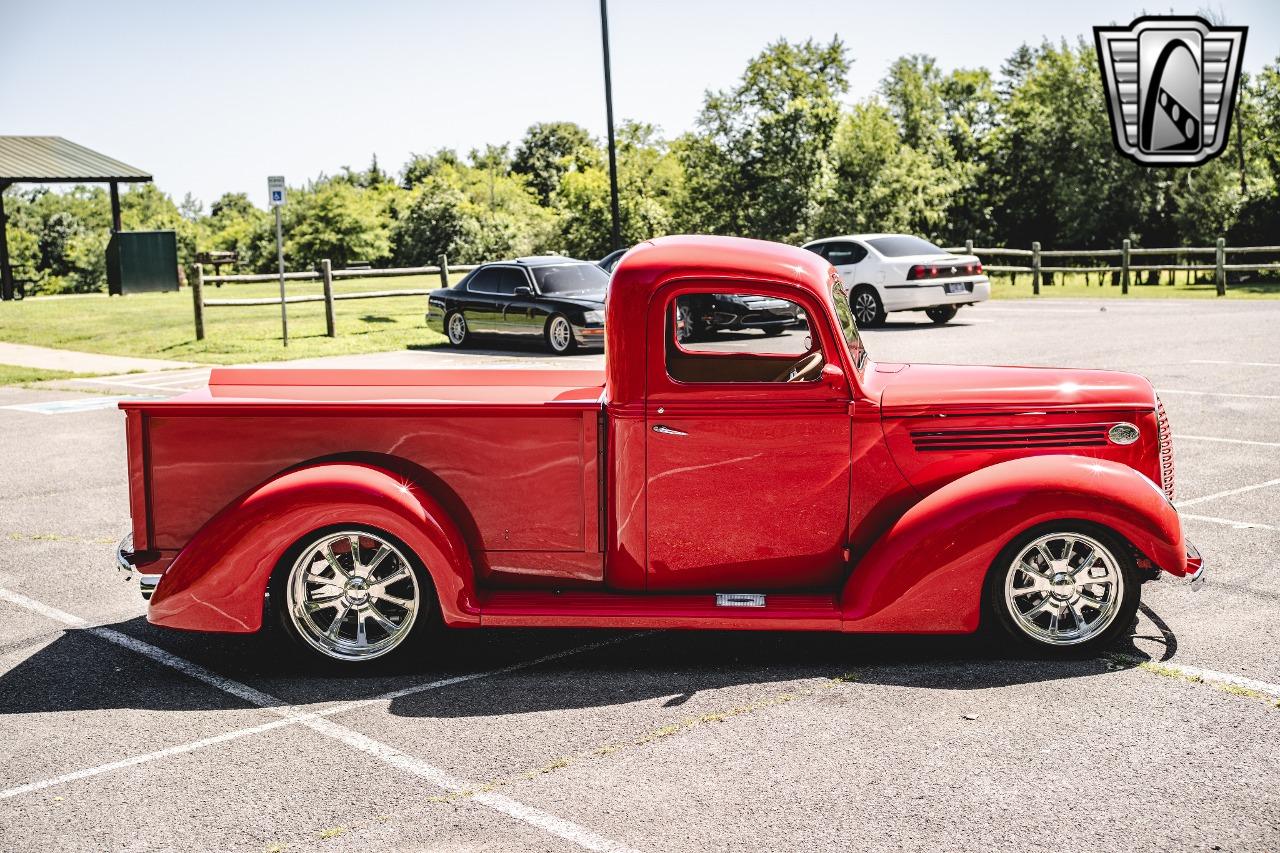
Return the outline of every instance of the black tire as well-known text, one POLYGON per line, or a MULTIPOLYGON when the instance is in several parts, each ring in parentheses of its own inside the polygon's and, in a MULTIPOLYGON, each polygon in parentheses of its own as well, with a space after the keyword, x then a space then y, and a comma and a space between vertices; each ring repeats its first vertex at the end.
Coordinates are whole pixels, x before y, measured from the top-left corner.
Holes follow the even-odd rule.
MULTIPOLYGON (((1140 601, 1142 578, 1136 566, 1132 549, 1125 541, 1106 528, 1083 522, 1065 520, 1043 524, 1019 534, 1002 550, 989 570, 984 583, 982 621, 992 638, 1006 648, 1011 644, 1019 650, 1037 657, 1070 659, 1095 656, 1108 648, 1133 624, 1140 601), (1035 593, 1028 586, 1020 598, 1030 604, 1019 619, 1010 610, 1010 600, 1006 593, 1006 577, 1015 571, 1013 563, 1029 546, 1041 539, 1054 536, 1078 537, 1067 558, 1078 565, 1083 563, 1080 536, 1101 545, 1113 562, 1119 577, 1120 593, 1117 604, 1108 613, 1107 621, 1080 641, 1051 642, 1032 634, 1025 626, 1027 612, 1034 610, 1044 601, 1060 610, 1059 618, 1077 618, 1064 616, 1078 600, 1057 599, 1058 592, 1035 593)), ((1100 582, 1088 585, 1095 596, 1107 582, 1100 582)), ((1099 617, 1104 612, 1085 603, 1084 608, 1099 617)), ((1057 557, 1052 540, 1047 545, 1051 557, 1057 557)), ((1044 615, 1056 625, 1058 621, 1046 611, 1044 615)), ((1103 571, 1106 566, 1100 566, 1090 572, 1103 571)), ((1054 578, 1070 572, 1056 572, 1054 578)))
POLYGON ((776 327, 767 327, 762 330, 765 336, 773 337, 774 336, 778 336, 782 334, 786 331, 785 327, 778 326, 776 327))
POLYGON ((880 326, 884 323, 887 316, 882 300, 874 287, 865 284, 854 287, 850 299, 850 306, 858 326, 865 328, 880 326))
POLYGON ((578 343, 572 329, 572 325, 564 315, 559 313, 549 316, 544 328, 544 341, 547 348, 553 355, 564 355, 572 353, 577 349, 578 343))
POLYGON ((450 345, 456 348, 463 348, 469 346, 473 339, 472 335, 465 317, 461 312, 454 311, 447 314, 444 321, 445 334, 450 345))
POLYGON ((958 312, 959 307, 954 305, 931 306, 925 310, 926 316, 936 325, 944 325, 954 318, 958 312))
POLYGON ((297 655, 313 664, 343 672, 365 671, 421 653, 428 641, 438 639, 443 627, 437 595, 431 578, 418 556, 396 537, 375 527, 357 523, 330 526, 313 531, 302 537, 285 553, 272 575, 269 585, 272 634, 286 635, 288 645, 297 655), (406 568, 412 573, 412 583, 418 604, 412 621, 402 637, 387 650, 362 657, 339 657, 328 653, 304 637, 297 621, 290 613, 290 584, 302 556, 318 542, 335 535, 355 532, 364 537, 380 540, 394 547, 396 559, 402 558, 406 568))

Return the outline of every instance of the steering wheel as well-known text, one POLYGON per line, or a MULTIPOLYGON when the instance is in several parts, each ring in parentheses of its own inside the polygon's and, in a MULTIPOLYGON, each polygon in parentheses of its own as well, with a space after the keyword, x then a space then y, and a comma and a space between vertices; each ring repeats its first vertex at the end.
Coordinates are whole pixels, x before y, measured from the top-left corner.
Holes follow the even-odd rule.
POLYGON ((803 356, 775 378, 774 382, 798 382, 807 381, 819 372, 824 362, 823 354, 820 350, 816 350, 803 356))

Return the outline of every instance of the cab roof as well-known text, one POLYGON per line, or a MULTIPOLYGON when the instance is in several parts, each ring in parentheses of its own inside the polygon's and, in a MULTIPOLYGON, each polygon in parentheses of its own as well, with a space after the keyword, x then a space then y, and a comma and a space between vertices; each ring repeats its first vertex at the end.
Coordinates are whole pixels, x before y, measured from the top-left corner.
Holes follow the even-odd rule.
POLYGON ((626 287, 647 286, 650 290, 670 279, 703 274, 719 277, 733 277, 784 282, 805 286, 820 294, 828 287, 832 266, 824 259, 809 251, 780 243, 735 237, 700 235, 683 235, 657 238, 637 245, 628 251, 614 272, 613 287, 625 282, 626 287))

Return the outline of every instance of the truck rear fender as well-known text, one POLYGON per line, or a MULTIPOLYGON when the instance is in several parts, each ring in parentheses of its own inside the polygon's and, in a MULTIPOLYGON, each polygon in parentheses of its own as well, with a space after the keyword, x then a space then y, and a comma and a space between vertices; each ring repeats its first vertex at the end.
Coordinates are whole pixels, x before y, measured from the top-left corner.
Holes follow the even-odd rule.
POLYGON ((842 592, 841 603, 845 630, 861 632, 968 633, 978 628, 983 581, 1000 550, 1022 532, 1046 522, 1068 520, 1089 522, 1108 528, 1165 571, 1182 577, 1188 569, 1179 516, 1159 487, 1133 468, 1114 462, 1069 455, 1018 458, 975 471, 931 493, 905 513, 859 560, 842 592))
POLYGON ((400 540, 419 558, 433 581, 445 621, 452 625, 476 624, 479 620, 471 561, 462 534, 440 503, 411 480, 380 467, 363 463, 347 462, 312 465, 284 472, 228 505, 197 532, 164 574, 151 601, 148 619, 154 624, 189 630, 240 633, 256 632, 262 625, 263 601, 271 575, 290 547, 310 532, 333 525, 359 523, 383 530, 400 540))

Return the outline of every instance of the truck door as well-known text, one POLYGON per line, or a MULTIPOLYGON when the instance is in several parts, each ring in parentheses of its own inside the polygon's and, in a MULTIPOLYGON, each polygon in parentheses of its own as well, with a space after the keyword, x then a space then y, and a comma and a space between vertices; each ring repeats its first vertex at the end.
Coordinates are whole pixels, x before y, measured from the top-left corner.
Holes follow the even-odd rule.
POLYGON ((650 308, 647 363, 646 444, 647 589, 653 591, 747 592, 833 588, 843 576, 849 511, 851 419, 849 409, 851 394, 829 324, 829 310, 809 293, 787 286, 743 283, 728 293, 721 282, 704 286, 682 285, 659 292, 650 308), (795 325, 768 336, 760 331, 722 332, 710 339, 677 339, 675 318, 686 308, 682 301, 704 299, 708 295, 785 297, 799 309, 795 325))

